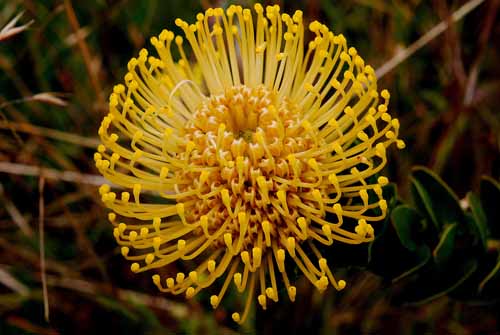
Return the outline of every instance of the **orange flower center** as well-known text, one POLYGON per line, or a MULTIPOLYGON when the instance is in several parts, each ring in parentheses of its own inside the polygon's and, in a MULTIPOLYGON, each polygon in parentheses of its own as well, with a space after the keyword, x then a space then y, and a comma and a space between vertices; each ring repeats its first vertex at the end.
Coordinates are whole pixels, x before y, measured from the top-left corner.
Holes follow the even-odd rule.
POLYGON ((300 119, 301 114, 294 103, 263 87, 251 88, 244 86, 234 86, 221 95, 214 95, 204 100, 185 127, 185 149, 176 158, 189 161, 187 169, 176 170, 176 179, 185 181, 179 184, 179 193, 193 193, 181 201, 194 203, 194 209, 185 214, 185 220, 190 223, 203 222, 196 232, 213 239, 215 248, 239 239, 240 235, 244 236, 236 250, 249 250, 253 247, 270 246, 273 239, 281 246, 290 237, 300 240, 305 239, 301 227, 307 221, 300 215, 301 207, 310 207, 317 211, 321 210, 318 198, 327 197, 324 191, 316 188, 323 181, 318 168, 322 157, 302 157, 301 154, 322 145, 322 140, 318 139, 315 132, 311 132, 309 124, 300 119))

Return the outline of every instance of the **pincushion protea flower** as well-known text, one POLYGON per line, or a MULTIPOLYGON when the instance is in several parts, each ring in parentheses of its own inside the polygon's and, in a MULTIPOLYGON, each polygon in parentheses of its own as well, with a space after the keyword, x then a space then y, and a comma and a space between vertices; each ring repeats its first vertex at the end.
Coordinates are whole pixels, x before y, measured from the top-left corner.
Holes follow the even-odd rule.
POLYGON ((162 278, 157 273, 151 277, 159 290, 192 297, 222 277, 219 294, 211 296, 210 302, 216 309, 232 281, 239 292, 248 292, 243 313, 232 313, 234 321, 243 322, 247 316, 254 296, 265 310, 268 300, 278 301, 280 291, 294 301, 297 290, 289 278, 290 267, 295 266, 321 291, 331 285, 339 291, 345 287, 345 280, 336 280, 318 245, 328 246, 336 242, 358 244, 371 241, 375 233, 369 222, 380 220, 386 215, 387 204, 382 195, 382 187, 389 181, 384 177, 372 178, 386 165, 386 148, 393 143, 403 149, 404 142, 397 139, 399 122, 387 113, 389 93, 385 90, 378 94, 374 70, 365 63, 354 48, 347 48, 345 36, 333 34, 323 23, 311 22, 309 29, 316 37, 305 47, 305 35, 301 10, 292 15, 281 14, 278 6, 263 7, 257 3, 253 11, 236 6, 212 9, 197 15, 197 22, 191 25, 179 19, 175 22, 184 32, 184 38, 166 30, 150 40, 160 57, 148 56, 147 50, 140 50, 139 57, 130 59, 124 85, 116 85, 109 99, 110 112, 103 120, 99 132, 102 143, 94 157, 98 170, 112 183, 129 190, 118 195, 105 184, 100 189, 103 202, 113 211, 108 217, 115 226, 114 235, 125 258, 132 261, 131 270, 137 272, 162 268, 173 262, 183 261, 188 270, 162 278), (189 64, 186 43, 197 66, 189 64), (180 57, 176 62, 172 55, 173 43, 180 57))

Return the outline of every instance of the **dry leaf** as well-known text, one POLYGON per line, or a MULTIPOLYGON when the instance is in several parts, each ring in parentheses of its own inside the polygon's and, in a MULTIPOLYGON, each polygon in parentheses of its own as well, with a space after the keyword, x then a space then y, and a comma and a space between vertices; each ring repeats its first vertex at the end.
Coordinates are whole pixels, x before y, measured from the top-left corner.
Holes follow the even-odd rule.
POLYGON ((60 93, 48 92, 43 92, 34 95, 29 99, 40 102, 41 102, 58 106, 63 107, 67 106, 67 102, 59 97, 62 95, 60 93))
POLYGON ((0 30, 0 41, 2 41, 22 32, 28 28, 32 23, 33 25, 34 20, 32 20, 25 24, 20 26, 15 26, 17 22, 21 17, 24 13, 23 11, 16 16, 0 30))

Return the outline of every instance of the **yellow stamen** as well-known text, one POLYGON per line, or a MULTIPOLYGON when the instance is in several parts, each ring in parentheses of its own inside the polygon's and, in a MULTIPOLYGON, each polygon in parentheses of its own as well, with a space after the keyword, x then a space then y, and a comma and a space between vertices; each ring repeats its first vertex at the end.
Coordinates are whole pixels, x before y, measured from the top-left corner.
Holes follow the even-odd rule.
POLYGON ((132 262, 131 271, 135 273, 164 267, 176 261, 187 261, 194 266, 163 280, 158 273, 151 278, 160 291, 192 297, 222 277, 220 294, 209 297, 214 309, 219 305, 230 283, 234 282, 238 291, 247 293, 243 313, 232 313, 233 320, 242 324, 248 316, 252 300, 256 300, 266 310, 269 300, 276 301, 283 284, 290 299, 295 301, 297 290, 289 280, 290 264, 296 266, 321 292, 331 285, 339 291, 346 286, 345 280, 336 281, 330 267, 315 244, 327 246, 337 242, 357 244, 373 240, 377 221, 385 217, 388 205, 383 196, 383 188, 390 181, 382 176, 373 181, 387 162, 387 148, 394 143, 400 150, 406 145, 398 136, 401 124, 388 113, 390 94, 385 89, 378 93, 375 72, 347 42, 343 35, 336 35, 316 20, 308 25, 313 39, 306 45, 302 11, 296 11, 293 15, 281 14, 278 5, 264 7, 257 3, 253 10, 231 5, 225 10, 218 8, 199 13, 193 25, 180 19, 174 20, 184 36, 165 30, 150 40, 159 57, 144 49, 128 63, 124 83, 114 87, 109 99, 109 114, 104 117, 98 132, 102 142, 93 157, 99 172, 113 184, 126 189, 118 195, 107 183, 98 189, 105 205, 113 211, 107 219, 115 226, 113 233, 124 257, 132 262), (346 217, 359 222, 355 227, 344 224, 346 217))

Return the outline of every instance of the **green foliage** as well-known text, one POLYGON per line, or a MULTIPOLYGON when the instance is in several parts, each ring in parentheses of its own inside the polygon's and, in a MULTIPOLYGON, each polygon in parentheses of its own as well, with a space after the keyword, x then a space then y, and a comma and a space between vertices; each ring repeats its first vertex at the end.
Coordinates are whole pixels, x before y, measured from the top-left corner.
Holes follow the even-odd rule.
POLYGON ((497 289, 500 285, 500 266, 498 233, 498 199, 500 199, 500 188, 495 180, 486 177, 481 180, 480 197, 470 191, 462 203, 445 182, 429 169, 415 166, 410 177, 412 193, 415 207, 399 202, 390 215, 390 224, 382 237, 376 239, 371 246, 371 258, 367 268, 389 281, 398 282, 398 291, 394 296, 394 301, 406 304, 418 304, 427 302, 446 294, 454 298, 469 301, 494 301, 500 298, 500 293, 497 289))
MULTIPOLYGON (((493 9, 494 1, 486 1, 446 33, 428 43, 380 80, 378 85, 391 91, 390 113, 401 121, 401 134, 409 148, 389 157, 387 176, 398 185, 400 195, 416 194, 412 206, 398 199, 393 183, 383 189, 390 211, 386 221, 375 224, 376 239, 373 243, 351 247, 335 243, 329 255, 337 276, 348 281, 348 287, 342 292, 328 290, 324 299, 308 286, 300 284, 300 270, 290 278, 301 291, 294 305, 285 298, 270 306, 257 326, 267 331, 297 333, 352 333, 492 333, 484 329, 497 328, 498 308, 480 309, 481 317, 467 318, 468 309, 461 305, 455 311, 437 302, 417 311, 388 306, 386 294, 403 303, 428 300, 444 294, 465 301, 494 301, 500 292, 500 260, 498 255, 500 232, 500 188, 496 179, 479 177, 485 173, 498 179, 500 119, 498 109, 499 48, 490 42, 499 40, 499 16, 493 9), (472 186, 480 184, 479 192, 467 193, 467 210, 457 206, 457 197, 435 176, 420 168, 412 173, 411 185, 407 180, 409 167, 415 164, 430 166, 462 197, 472 186), (358 271, 367 268, 385 280, 382 285, 367 271, 358 271), (471 93, 471 105, 464 105, 464 91, 471 93), (433 330, 433 323, 450 328, 433 330), (345 274, 337 268, 351 266, 345 274), (431 317, 421 311, 432 310, 431 317), (492 26, 491 35, 484 29, 492 26)), ((43 319, 38 232, 38 177, 13 175, 1 172, 0 179, 4 194, 0 198, 0 268, 10 273, 29 293, 23 295, 0 283, 0 334, 87 334, 103 332, 126 334, 200 333, 205 334, 233 333, 234 323, 222 305, 215 313, 206 302, 212 292, 204 292, 196 302, 159 294, 148 276, 132 276, 119 255, 95 187, 46 179, 45 247, 47 263, 50 323, 43 319), (24 237, 8 207, 16 209, 35 233, 24 237), (139 302, 133 303, 119 294, 125 288, 145 294, 139 302), (63 286, 65 279, 77 280, 63 286)), ((0 0, 0 29, 18 13, 24 12, 19 24, 35 21, 26 31, 0 43, 0 118, 3 125, 0 144, 0 161, 92 174, 97 173, 92 160, 93 149, 68 140, 68 133, 93 141, 108 104, 99 100, 77 41, 85 41, 104 97, 109 95, 114 84, 123 80, 128 60, 149 44, 148 38, 166 29, 180 32, 174 21, 178 16, 192 23, 197 12, 213 5, 254 4, 255 0, 225 1, 173 0, 169 1, 109 0, 71 1, 81 29, 77 34, 72 28, 62 0, 0 0), (30 101, 28 97, 40 92, 60 92, 68 104, 64 107, 30 101), (63 139, 48 132, 11 130, 4 121, 63 131, 63 139)), ((301 8, 307 22, 318 19, 336 33, 343 33, 370 65, 377 69, 446 18, 450 12, 466 1, 407 1, 403 0, 305 1, 278 1, 286 13, 301 8)), ((231 302, 237 303, 239 295, 232 295, 231 302)))

